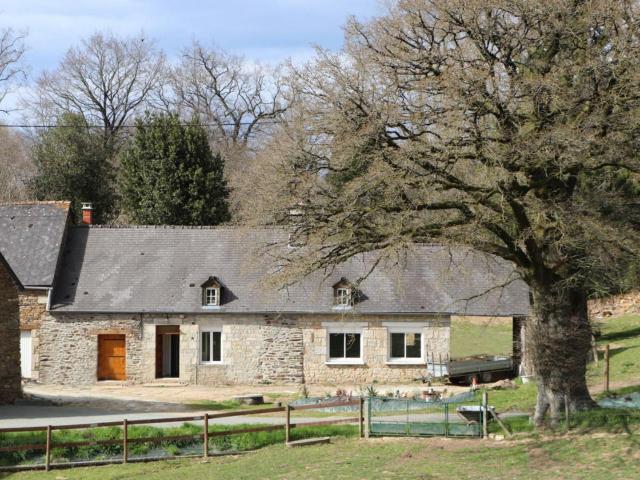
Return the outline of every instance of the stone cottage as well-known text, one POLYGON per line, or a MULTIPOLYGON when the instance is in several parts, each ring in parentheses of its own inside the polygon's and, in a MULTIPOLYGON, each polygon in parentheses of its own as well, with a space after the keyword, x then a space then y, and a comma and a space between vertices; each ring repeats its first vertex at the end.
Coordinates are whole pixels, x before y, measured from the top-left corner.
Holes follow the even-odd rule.
POLYGON ((22 288, 20 281, 0 252, 0 404, 13 403, 21 394, 20 359, 19 344, 20 340, 18 327, 19 323, 18 295, 22 288))
POLYGON ((276 244, 288 249, 284 229, 265 229, 162 227, 106 227, 86 225, 72 226, 67 223, 50 296, 30 335, 38 340, 33 357, 38 382, 81 385, 109 379, 137 383, 169 379, 192 384, 331 383, 403 382, 425 376, 448 357, 451 315, 522 317, 529 313, 528 290, 511 265, 497 258, 466 249, 451 249, 440 246, 416 245, 398 265, 382 264, 367 276, 376 254, 359 255, 329 271, 319 272, 285 289, 275 289, 265 281, 276 266, 262 247, 276 244))
POLYGON ((49 302, 69 219, 70 202, 27 202, 23 203, 0 204, 0 251, 24 287, 18 296, 20 315, 20 333, 21 373, 23 378, 37 380, 39 363, 38 358, 39 329, 43 319, 48 316, 49 302))

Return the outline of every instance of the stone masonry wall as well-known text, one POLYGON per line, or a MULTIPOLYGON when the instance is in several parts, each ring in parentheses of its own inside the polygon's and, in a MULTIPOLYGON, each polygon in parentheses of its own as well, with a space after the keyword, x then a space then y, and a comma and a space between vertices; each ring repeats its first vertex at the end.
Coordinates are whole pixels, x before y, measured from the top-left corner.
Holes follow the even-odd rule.
POLYGON ((260 327, 262 340, 258 353, 258 361, 259 381, 286 384, 304 383, 303 358, 304 351, 303 340, 303 332, 295 319, 277 316, 273 316, 265 320, 266 325, 260 327))
POLYGON ((450 322, 448 318, 428 316, 408 317, 403 319, 381 316, 367 316, 359 319, 367 324, 363 328, 363 365, 336 365, 327 362, 327 343, 329 326, 333 323, 331 318, 316 318, 314 323, 304 327, 304 375, 307 383, 328 384, 359 384, 376 382, 383 383, 394 383, 409 382, 427 374, 423 359, 413 365, 392 363, 389 359, 389 325, 396 324, 419 326, 423 339, 425 351, 431 356, 446 358, 449 352, 450 322))
POLYGON ((5 267, 0 262, 0 404, 12 403, 21 396, 20 359, 20 336, 18 327, 19 321, 18 296, 18 289, 5 267))
POLYGON ((337 384, 344 383, 399 382, 410 381, 426 374, 424 365, 408 365, 392 364, 388 362, 388 329, 384 324, 396 320, 404 325, 413 323, 420 325, 427 352, 445 358, 449 350, 450 322, 448 318, 422 316, 399 319, 382 316, 359 317, 356 323, 363 324, 364 361, 362 365, 343 365, 327 364, 327 325, 345 320, 341 317, 326 315, 304 315, 296 319, 259 316, 249 316, 235 319, 229 316, 207 317, 190 323, 196 324, 181 327, 181 332, 188 332, 189 342, 196 340, 196 348, 192 348, 189 358, 182 360, 182 365, 192 364, 192 374, 182 379, 186 382, 211 385, 219 384, 296 383, 337 384), (199 364, 197 346, 199 328, 220 328, 222 332, 223 363, 214 365, 199 364))
POLYGON ((97 377, 98 351, 98 334, 126 334, 126 370, 127 380, 132 383, 140 383, 143 378, 143 370, 152 366, 143 365, 141 321, 138 316, 97 315, 93 316, 63 315, 47 315, 43 319, 39 333, 40 338, 39 349, 39 382, 47 384, 62 384, 75 385, 96 383, 97 377))
POLYGON ((626 314, 640 314, 640 290, 625 294, 612 296, 606 298, 589 300, 589 315, 591 319, 594 319, 613 316, 618 316, 626 314))
POLYGON ((400 324, 420 329, 427 353, 445 358, 449 350, 450 321, 448 317, 423 316, 397 317, 375 316, 355 316, 347 320, 342 316, 328 315, 278 316, 274 315, 158 315, 146 314, 141 316, 95 315, 91 316, 67 315, 45 316, 40 331, 40 382, 62 384, 90 384, 96 382, 97 362, 97 334, 126 333, 127 363, 127 379, 132 383, 152 382, 156 377, 156 327, 160 325, 180 325, 180 381, 189 384, 214 385, 275 383, 284 384, 317 383, 321 384, 386 383, 411 381, 426 374, 424 364, 405 365, 389 363, 388 325, 400 324), (364 359, 361 365, 341 365, 327 364, 327 342, 329 326, 348 323, 353 321, 362 327, 364 359), (199 333, 207 329, 221 330, 222 334, 222 362, 218 364, 202 364, 199 360, 199 333))
POLYGON ((47 291, 39 290, 25 290, 18 295, 19 302, 20 322, 19 326, 20 330, 31 330, 32 352, 32 372, 31 379, 37 381, 39 376, 39 337, 40 328, 44 319, 49 315, 46 309, 48 296, 47 291))

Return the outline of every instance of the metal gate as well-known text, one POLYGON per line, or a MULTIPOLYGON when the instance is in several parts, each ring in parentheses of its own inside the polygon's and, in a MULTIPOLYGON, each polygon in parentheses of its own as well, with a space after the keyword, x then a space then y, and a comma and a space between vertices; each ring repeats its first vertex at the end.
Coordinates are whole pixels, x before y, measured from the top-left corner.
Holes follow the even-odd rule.
POLYGON ((481 408, 481 403, 476 399, 474 394, 470 393, 441 401, 429 401, 399 398, 369 397, 367 405, 368 411, 368 427, 370 436, 433 436, 456 437, 482 437, 482 426, 481 421, 467 419, 457 411, 460 406, 481 408))

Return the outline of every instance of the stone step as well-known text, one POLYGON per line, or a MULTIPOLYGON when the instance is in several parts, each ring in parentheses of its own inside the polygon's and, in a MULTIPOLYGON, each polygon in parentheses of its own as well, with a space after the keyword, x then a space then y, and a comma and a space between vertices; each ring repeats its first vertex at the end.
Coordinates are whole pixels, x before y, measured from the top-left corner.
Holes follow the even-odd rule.
POLYGON ((330 437, 320 437, 316 438, 310 438, 301 440, 293 441, 286 443, 287 447, 297 447, 314 445, 321 444, 326 444, 330 443, 330 437))

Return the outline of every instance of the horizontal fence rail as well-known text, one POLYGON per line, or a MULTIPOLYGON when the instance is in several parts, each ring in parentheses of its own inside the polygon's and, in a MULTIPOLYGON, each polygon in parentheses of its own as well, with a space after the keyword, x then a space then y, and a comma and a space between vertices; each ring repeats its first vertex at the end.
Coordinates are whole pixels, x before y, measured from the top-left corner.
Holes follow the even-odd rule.
MULTIPOLYGON (((39 469, 49 470, 53 467, 58 468, 83 465, 100 465, 118 463, 128 463, 129 445, 139 443, 159 444, 172 441, 204 440, 202 457, 209 457, 209 438, 252 433, 285 430, 285 443, 289 442, 291 429, 336 424, 359 423, 360 436, 363 436, 364 420, 364 399, 358 398, 344 401, 299 406, 287 405, 287 406, 223 412, 192 416, 115 421, 65 425, 6 428, 0 428, 0 434, 7 433, 46 432, 46 442, 42 444, 28 444, 0 447, 0 452, 16 452, 34 450, 45 450, 45 463, 4 467, 0 466, 0 470, 39 469), (51 451, 56 448, 72 448, 99 445, 122 445, 122 460, 106 460, 51 464, 51 451), (174 423, 188 423, 190 422, 204 422, 203 433, 146 437, 129 437, 129 426, 174 423), (240 429, 218 430, 210 430, 209 421, 222 418, 258 415, 285 412, 285 423, 240 429), (343 418, 299 423, 291 422, 290 412, 295 411, 330 408, 338 406, 360 406, 360 413, 358 417, 343 418), (122 427, 122 438, 65 442, 54 442, 52 438, 53 430, 81 430, 107 427, 122 427)), ((146 461, 176 458, 176 456, 158 457, 159 458, 137 459, 133 461, 146 461)), ((179 458, 196 457, 201 455, 184 455, 179 458)))

